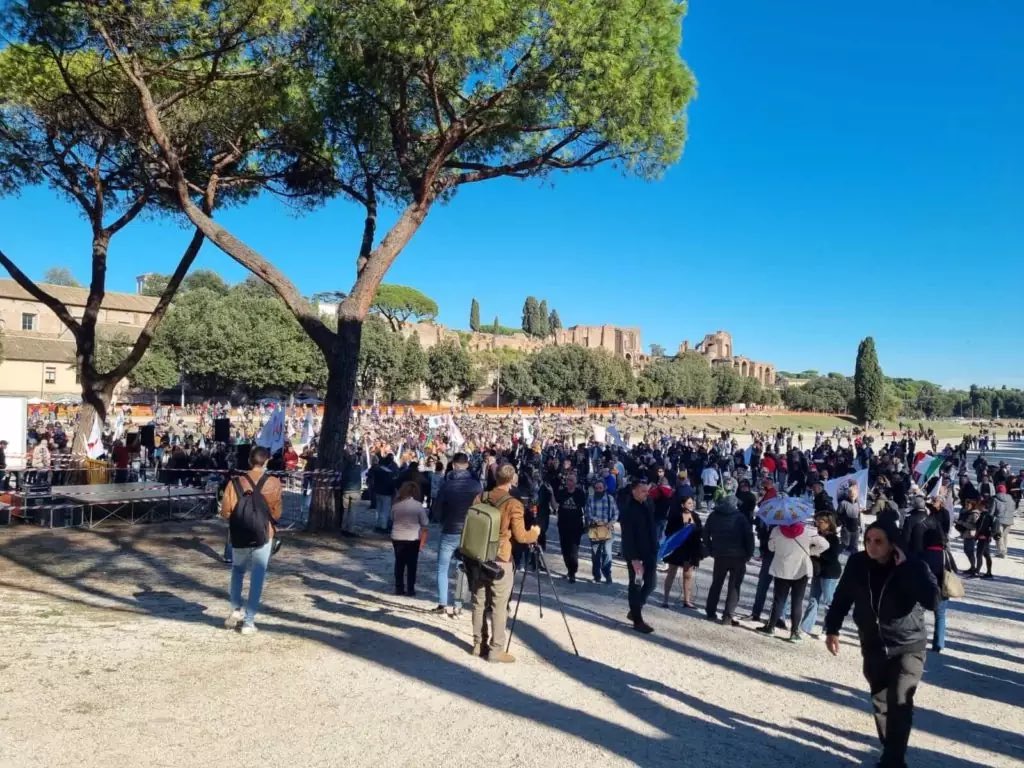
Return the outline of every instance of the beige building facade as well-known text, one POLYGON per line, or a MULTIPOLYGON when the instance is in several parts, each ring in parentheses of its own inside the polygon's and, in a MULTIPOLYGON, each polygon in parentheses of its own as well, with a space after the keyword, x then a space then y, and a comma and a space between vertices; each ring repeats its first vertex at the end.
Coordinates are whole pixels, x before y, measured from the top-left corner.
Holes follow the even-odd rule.
MULTIPOLYGON (((76 348, 74 338, 55 313, 10 279, 0 279, 0 331, 2 335, 3 351, 0 367, 0 394, 38 398, 49 401, 68 396, 78 396, 81 392, 76 362, 76 348)), ((100 338, 124 337, 134 342, 157 304, 158 298, 126 293, 107 292, 100 308, 96 330, 100 338)), ((83 317, 88 291, 82 288, 41 284, 41 288, 63 302, 76 319, 83 317)))
POLYGON ((777 382, 777 371, 773 364, 753 360, 744 356, 736 355, 731 334, 721 330, 705 335, 702 341, 691 347, 688 341, 683 341, 678 348, 679 355, 692 350, 701 355, 713 366, 731 367, 742 377, 756 378, 764 387, 774 387, 777 382))

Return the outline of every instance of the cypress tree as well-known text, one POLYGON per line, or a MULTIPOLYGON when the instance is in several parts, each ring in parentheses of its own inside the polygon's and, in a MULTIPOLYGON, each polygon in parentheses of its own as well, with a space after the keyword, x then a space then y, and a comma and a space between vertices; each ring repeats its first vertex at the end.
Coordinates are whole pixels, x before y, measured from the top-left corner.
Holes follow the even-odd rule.
POLYGON ((471 330, 475 332, 480 330, 480 308, 479 303, 476 298, 473 298, 471 303, 470 318, 469 324, 471 330))
POLYGON ((560 318, 556 310, 552 309, 550 313, 548 324, 550 333, 553 335, 559 330, 563 328, 560 318))
POLYGON ((528 296, 524 303, 522 319, 522 328, 525 333, 530 336, 536 336, 538 333, 538 314, 539 306, 536 298, 532 296, 528 296))
POLYGON ((545 338, 550 335, 549 317, 547 304, 546 300, 542 300, 538 307, 536 325, 535 325, 537 337, 545 338))
POLYGON ((854 378, 854 409, 856 418, 863 424, 879 419, 882 413, 884 402, 884 377, 878 361, 874 340, 869 336, 860 342, 857 354, 854 378))

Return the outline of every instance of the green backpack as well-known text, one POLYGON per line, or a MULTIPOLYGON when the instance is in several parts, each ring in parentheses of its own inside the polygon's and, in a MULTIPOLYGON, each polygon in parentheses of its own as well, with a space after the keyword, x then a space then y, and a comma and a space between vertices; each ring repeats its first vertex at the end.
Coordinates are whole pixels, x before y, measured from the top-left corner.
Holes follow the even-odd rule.
POLYGON ((489 495, 468 510, 459 545, 459 552, 462 559, 481 564, 492 562, 496 558, 500 535, 501 521, 501 506, 513 497, 505 495, 495 503, 491 503, 489 495))

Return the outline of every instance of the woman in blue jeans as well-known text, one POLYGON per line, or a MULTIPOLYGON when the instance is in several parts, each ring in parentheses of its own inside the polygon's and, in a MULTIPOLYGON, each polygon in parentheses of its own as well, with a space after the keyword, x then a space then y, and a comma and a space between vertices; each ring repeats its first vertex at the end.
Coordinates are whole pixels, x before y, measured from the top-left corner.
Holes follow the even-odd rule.
POLYGON ((801 630, 805 635, 816 636, 812 631, 816 625, 820 605, 830 606, 842 572, 842 566, 839 561, 840 547, 835 519, 830 515, 818 517, 815 521, 819 534, 829 542, 828 549, 812 558, 813 573, 810 596, 801 626, 801 630))

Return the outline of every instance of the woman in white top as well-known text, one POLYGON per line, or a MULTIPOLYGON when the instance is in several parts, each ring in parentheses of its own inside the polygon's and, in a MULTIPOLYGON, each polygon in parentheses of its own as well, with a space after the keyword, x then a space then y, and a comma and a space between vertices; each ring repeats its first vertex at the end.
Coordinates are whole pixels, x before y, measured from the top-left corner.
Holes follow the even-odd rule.
POLYGON ((768 635, 774 635, 776 625, 779 620, 786 600, 792 590, 791 608, 790 642, 800 642, 803 638, 800 628, 802 618, 804 597, 809 579, 813 571, 811 557, 820 554, 829 548, 829 542, 817 533, 817 529, 796 523, 791 525, 773 527, 767 546, 775 554, 768 571, 774 579, 774 597, 771 615, 767 624, 757 630, 768 635))
POLYGON ((420 497, 420 484, 412 481, 401 484, 392 507, 393 525, 391 537, 395 556, 395 595, 415 596, 415 584, 419 551, 421 544, 421 537, 426 531, 429 521, 420 497))

